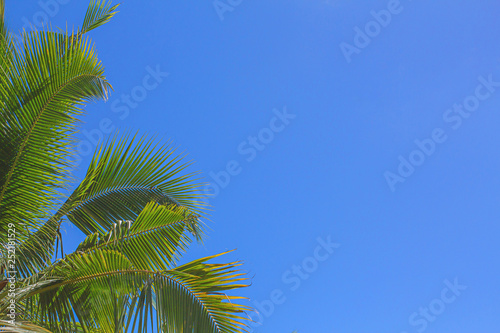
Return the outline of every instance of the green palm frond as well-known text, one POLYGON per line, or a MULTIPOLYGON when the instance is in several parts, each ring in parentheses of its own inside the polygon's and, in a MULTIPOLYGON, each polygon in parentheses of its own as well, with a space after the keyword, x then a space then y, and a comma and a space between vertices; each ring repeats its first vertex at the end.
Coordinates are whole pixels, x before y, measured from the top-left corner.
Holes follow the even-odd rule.
POLYGON ((186 232, 193 233, 193 229, 199 229, 198 216, 193 214, 187 209, 173 205, 166 206, 151 202, 143 210, 135 221, 120 221, 114 225, 111 231, 100 237, 98 233, 89 236, 78 247, 75 253, 90 252, 102 249, 119 251, 127 257, 136 268, 155 270, 165 270, 173 267, 178 258, 178 253, 187 249, 190 240, 186 232))
POLYGON ((158 296, 157 307, 163 309, 175 308, 174 304, 184 304, 186 313, 192 313, 192 321, 182 321, 182 315, 169 317, 169 312, 163 313, 159 311, 159 316, 166 315, 163 328, 165 332, 172 332, 198 330, 193 323, 200 323, 203 328, 198 332, 235 332, 246 331, 246 325, 242 323, 249 319, 240 315, 251 308, 236 303, 247 298, 236 296, 229 296, 225 292, 235 289, 247 287, 243 282, 247 280, 237 268, 243 263, 235 262, 224 264, 211 264, 207 262, 227 253, 225 253, 199 259, 169 271, 170 276, 188 290, 193 290, 195 299, 204 306, 202 312, 192 312, 189 297, 180 302, 169 297, 168 289, 164 289, 158 296))
POLYGON ((106 99, 110 86, 105 77, 103 69, 96 57, 88 39, 81 37, 72 39, 64 38, 63 35, 50 32, 35 32, 25 35, 23 53, 15 51, 14 64, 7 74, 7 94, 4 107, 0 109, 0 120, 9 140, 0 150, 2 156, 0 186, 0 218, 3 222, 2 227, 9 222, 28 228, 38 227, 41 218, 48 216, 59 194, 58 189, 64 187, 69 166, 68 162, 71 152, 71 136, 75 129, 76 117, 82 113, 82 103, 97 98, 106 99), (32 87, 38 87, 33 91, 32 87))
POLYGON ((83 231, 87 235, 97 232, 103 234, 112 227, 113 221, 122 220, 135 220, 147 203, 155 201, 161 204, 170 203, 189 208, 195 213, 201 215, 206 207, 202 200, 203 196, 200 190, 201 184, 196 183, 195 174, 179 174, 190 164, 183 162, 183 156, 176 154, 176 150, 168 146, 160 146, 154 139, 144 136, 138 139, 135 135, 131 140, 127 134, 120 138, 117 134, 109 143, 99 148, 90 165, 81 187, 76 190, 78 194, 71 197, 71 207, 67 214, 69 220, 83 231))
POLYGON ((81 28, 81 33, 85 33, 97 28, 106 23, 118 12, 116 10, 119 5, 112 6, 110 1, 92 0, 89 6, 86 14, 84 20, 83 24, 81 28))
POLYGON ((77 321, 90 329, 100 329, 106 332, 121 331, 131 329, 135 332, 145 332, 152 323, 151 310, 156 309, 156 324, 165 332, 240 332, 245 330, 244 319, 240 314, 249 309, 237 303, 242 298, 223 294, 228 290, 245 287, 243 275, 237 269, 239 262, 224 264, 211 264, 207 262, 221 255, 200 259, 171 270, 157 271, 137 268, 119 251, 101 249, 72 256, 58 262, 46 275, 55 279, 52 283, 31 292, 28 303, 36 303, 41 308, 37 313, 43 318, 36 318, 49 324, 49 329, 59 333, 59 327, 51 326, 59 318, 63 318, 69 330, 77 321), (128 310, 122 321, 110 321, 109 318, 116 318, 124 309, 128 310), (118 322, 126 326, 117 328, 113 326, 118 322))
MULTIPOLYGON (((3 0, 0 0, 0 72, 7 73, 12 65, 13 50, 14 44, 9 32, 6 27, 4 19, 5 13, 5 4, 3 0)), ((0 101, 4 101, 4 97, 6 93, 6 87, 5 89, 7 83, 6 79, 7 75, 0 75, 0 97, 3 97, 0 101)))
MULTIPOLYGON (((15 48, 3 24, 4 1, 1 5, 2 21, 0 25, 0 78, 1 82, 0 129, 3 135, 0 144, 0 219, 3 223, 0 228, 11 222, 26 228, 36 228, 54 207, 55 199, 59 194, 58 190, 66 185, 65 178, 68 174, 72 143, 72 135, 75 131, 76 117, 82 113, 83 102, 99 99, 106 99, 111 87, 104 75, 104 70, 97 58, 93 47, 88 39, 82 34, 107 22, 115 13, 116 6, 111 7, 102 1, 93 1, 89 7, 82 30, 75 34, 42 31, 24 32, 22 49, 15 48), (29 200, 27 198, 34 193, 39 194, 29 200), (23 165, 30 165, 28 169, 23 165)), ((17 234, 21 237, 28 233, 19 230, 17 234)))

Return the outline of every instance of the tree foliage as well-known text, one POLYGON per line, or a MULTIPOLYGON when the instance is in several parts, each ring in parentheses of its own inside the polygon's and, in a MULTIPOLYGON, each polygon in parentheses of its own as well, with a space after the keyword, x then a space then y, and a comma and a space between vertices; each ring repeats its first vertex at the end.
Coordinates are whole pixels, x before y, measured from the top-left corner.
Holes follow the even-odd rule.
POLYGON ((239 270, 240 262, 214 264, 221 254, 200 259, 178 267, 178 259, 194 239, 201 241, 204 237, 202 220, 206 209, 195 174, 186 173, 187 161, 174 148, 153 137, 117 133, 97 148, 84 178, 69 196, 63 194, 71 187, 72 155, 75 149, 74 138, 86 104, 91 101, 106 100, 112 88, 87 33, 109 21, 116 13, 117 6, 101 0, 92 0, 80 29, 71 32, 51 29, 23 31, 21 42, 14 39, 4 20, 5 0, 0 0, 0 242, 0 279, 0 331, 31 332, 145 332, 153 330, 164 332, 240 332, 246 330, 245 322, 247 307, 240 304, 241 297, 228 295, 228 291, 246 286, 246 279, 239 270), (87 235, 75 252, 54 260, 62 240, 60 225, 66 219, 87 235), (10 316, 11 300, 15 301, 15 324, 10 316), (8 279, 14 276, 16 280, 14 298, 8 279))

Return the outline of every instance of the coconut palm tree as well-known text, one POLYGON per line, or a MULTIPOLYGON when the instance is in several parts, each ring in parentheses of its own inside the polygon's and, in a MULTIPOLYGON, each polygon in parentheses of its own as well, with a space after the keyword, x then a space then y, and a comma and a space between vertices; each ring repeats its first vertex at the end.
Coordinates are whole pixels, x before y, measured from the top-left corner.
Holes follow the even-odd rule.
POLYGON ((221 254, 178 265, 180 256, 194 240, 202 241, 206 208, 195 174, 186 173, 187 162, 174 148, 153 137, 118 133, 97 148, 83 180, 76 187, 71 179, 74 139, 86 102, 107 99, 111 87, 87 33, 109 21, 116 12, 116 7, 103 0, 91 1, 82 26, 76 31, 51 30, 22 32, 21 41, 15 40, 6 27, 4 16, 5 0, 0 0, 0 241, 0 331, 35 332, 245 332, 245 311, 250 309, 240 304, 241 298, 226 292, 246 286, 245 278, 238 269, 240 262, 212 264, 221 254), (72 223, 87 236, 72 254, 64 254, 60 227, 63 221, 72 223))

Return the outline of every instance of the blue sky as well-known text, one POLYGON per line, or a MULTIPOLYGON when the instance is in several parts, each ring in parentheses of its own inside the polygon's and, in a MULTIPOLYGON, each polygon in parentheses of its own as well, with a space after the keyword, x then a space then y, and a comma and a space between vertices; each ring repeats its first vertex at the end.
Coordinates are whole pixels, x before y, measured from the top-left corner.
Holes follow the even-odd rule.
MULTIPOLYGON (((219 191, 211 203, 214 208, 209 236, 204 246, 194 246, 185 258, 191 259, 237 248, 226 260, 243 259, 253 285, 242 292, 261 308, 261 325, 252 327, 255 332, 420 332, 489 332, 497 330, 500 313, 499 257, 500 215, 500 26, 497 1, 398 1, 294 0, 250 1, 246 0, 196 1, 123 1, 118 15, 109 24, 91 34, 115 91, 107 103, 90 104, 82 130, 95 134, 111 128, 148 131, 172 139, 197 162, 192 170, 201 170, 219 191), (122 96, 135 94, 136 100, 126 103, 122 96), (219 185, 212 176, 219 174, 219 185)), ((66 0, 6 1, 10 27, 19 30, 25 21, 47 17, 57 26, 81 24, 88 1, 66 0)), ((66 225, 65 247, 75 246, 82 237, 76 229, 66 225)), ((82 167, 88 164, 91 156, 82 154, 82 167)), ((80 139, 92 145, 82 132, 80 139)))

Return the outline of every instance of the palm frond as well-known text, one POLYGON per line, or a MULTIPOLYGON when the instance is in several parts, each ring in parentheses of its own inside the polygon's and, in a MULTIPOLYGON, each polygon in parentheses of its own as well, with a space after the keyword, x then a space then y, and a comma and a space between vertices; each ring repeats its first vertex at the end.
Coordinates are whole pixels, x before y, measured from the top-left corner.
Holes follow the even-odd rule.
POLYGON ((186 250, 190 241, 187 232, 200 234, 198 217, 186 208, 173 205, 159 205, 154 202, 150 202, 134 221, 120 221, 114 224, 113 229, 103 236, 96 233, 89 236, 76 248, 76 254, 104 249, 118 251, 126 256, 136 268, 154 270, 166 270, 172 267, 178 259, 179 252, 186 250))
MULTIPOLYGON (((4 21, 5 2, 0 3, 0 232, 3 244, 8 225, 16 226, 16 237, 19 242, 17 263, 21 278, 26 277, 45 267, 51 258, 61 219, 69 207, 68 203, 63 205, 57 214, 50 219, 40 228, 42 222, 55 207, 60 188, 67 186, 67 178, 70 167, 69 161, 77 117, 82 113, 83 102, 106 98, 111 87, 104 75, 104 71, 89 40, 82 34, 107 22, 115 13, 116 6, 110 7, 107 2, 91 1, 82 30, 75 34, 46 31, 24 32, 22 45, 16 47, 4 21)), ((2 247, 0 258, 0 266, 5 267, 6 255, 2 247)))
MULTIPOLYGON (((102 235, 112 228, 114 221, 123 220, 135 220, 138 215, 149 202, 155 201, 161 204, 171 203, 188 208, 201 216, 206 206, 202 199, 201 184, 196 183, 195 174, 179 174, 190 164, 183 161, 184 155, 176 155, 176 150, 167 145, 161 146, 151 138, 144 136, 138 139, 136 135, 130 139, 128 134, 121 137, 117 134, 108 143, 101 146, 92 160, 82 185, 85 189, 77 188, 79 195, 72 196, 72 207, 67 214, 68 219, 87 235, 97 232, 102 235)), ((200 238, 200 234, 195 235, 200 238)))
POLYGON ((56 333, 61 329, 50 324, 63 318, 68 328, 78 322, 89 329, 100 329, 107 332, 117 331, 116 322, 124 324, 127 332, 130 328, 135 332, 146 332, 148 325, 153 324, 151 313, 155 307, 158 328, 165 332, 238 332, 245 331, 245 317, 239 315, 250 309, 237 303, 242 297, 225 295, 226 291, 247 286, 241 282, 246 279, 237 269, 239 262, 227 264, 211 264, 207 262, 221 255, 204 258, 171 270, 157 271, 135 268, 127 258, 118 251, 106 250, 99 250, 72 256, 58 262, 47 275, 59 279, 34 291, 29 296, 33 304, 38 304, 40 319, 56 333), (123 308, 127 310, 126 319, 121 315, 123 308), (111 321, 116 315, 123 320, 111 321), (116 309, 119 305, 122 310, 116 309))
POLYGON ((112 6, 111 1, 103 0, 92 0, 87 10, 82 27, 81 28, 81 33, 86 33, 108 22, 117 12, 116 10, 119 4, 112 6))
MULTIPOLYGON (((235 296, 229 296, 224 292, 249 286, 241 282, 247 281, 238 269, 242 262, 234 262, 226 264, 210 264, 209 261, 225 254, 225 253, 199 259, 169 271, 166 275, 181 285, 185 290, 193 292, 182 293, 180 298, 173 298, 169 288, 161 287, 157 293, 157 306, 159 321, 164 332, 172 333, 181 331, 210 332, 246 332, 245 322, 249 319, 241 315, 251 309, 236 302, 246 298, 235 296), (169 309, 176 309, 181 312, 177 315, 173 315, 169 309), (201 306, 193 308, 193 299, 201 306)), ((171 280, 162 280, 162 283, 168 284, 171 280)))
POLYGON ((49 32, 33 32, 24 34, 24 51, 20 52, 16 50, 12 66, 4 79, 7 83, 7 96, 3 106, 0 110, 0 123, 5 135, 0 151, 2 158, 0 174, 0 228, 4 229, 7 223, 16 223, 19 237, 28 234, 29 228, 35 228, 40 225, 41 219, 48 217, 59 194, 59 189, 65 186, 71 151, 71 137, 75 129, 76 117, 82 113, 82 103, 98 98, 106 99, 110 86, 104 75, 103 69, 96 57, 89 40, 81 37, 69 39, 60 34, 49 32))

